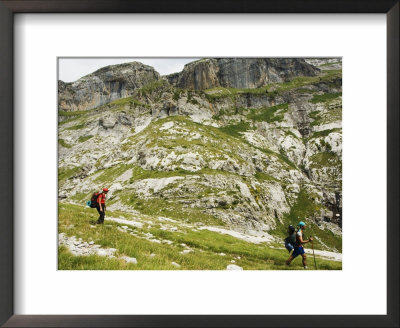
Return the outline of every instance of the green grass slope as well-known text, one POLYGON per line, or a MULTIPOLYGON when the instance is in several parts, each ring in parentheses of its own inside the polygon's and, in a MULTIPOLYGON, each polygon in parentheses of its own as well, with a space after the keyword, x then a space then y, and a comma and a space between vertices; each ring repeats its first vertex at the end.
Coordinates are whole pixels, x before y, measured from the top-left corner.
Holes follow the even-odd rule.
MULTIPOLYGON (((133 236, 116 228, 124 225, 106 220, 105 225, 93 227, 88 222, 97 218, 97 212, 84 206, 60 203, 59 208, 59 233, 64 233, 69 236, 75 236, 87 241, 93 241, 104 248, 117 248, 117 254, 117 258, 109 258, 97 255, 85 256, 73 256, 64 245, 59 248, 58 269, 63 270, 197 270, 224 270, 233 261, 246 270, 302 270, 301 258, 294 260, 290 267, 284 265, 288 255, 287 250, 272 248, 266 244, 254 244, 229 236, 206 230, 197 230, 187 229, 176 232, 166 231, 156 224, 150 226, 144 225, 142 229, 136 228, 134 229, 138 236, 133 236), (140 237, 149 233, 158 238, 171 241, 171 244, 158 244, 140 237), (119 255, 137 258, 138 264, 127 263, 118 258, 119 255), (182 244, 189 246, 193 251, 187 254, 181 253, 184 248, 182 244), (180 268, 175 267, 172 262, 178 263, 180 268), (222 252, 226 256, 220 256, 222 252)), ((328 261, 317 258, 318 270, 341 270, 341 262, 328 261)), ((106 216, 115 217, 120 217, 123 212, 108 212, 106 216)), ((123 213, 124 218, 141 219, 134 215, 123 213)), ((309 256, 309 268, 313 269, 313 259, 309 256)))

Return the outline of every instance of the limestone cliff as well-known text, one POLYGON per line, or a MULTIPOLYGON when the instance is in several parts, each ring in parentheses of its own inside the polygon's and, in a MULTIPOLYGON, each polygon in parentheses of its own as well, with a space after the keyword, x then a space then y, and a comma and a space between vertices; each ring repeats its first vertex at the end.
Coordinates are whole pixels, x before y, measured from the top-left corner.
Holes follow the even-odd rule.
POLYGON ((104 67, 71 83, 66 83, 60 80, 58 85, 59 95, 58 106, 60 111, 76 111, 92 109, 115 100, 127 97, 131 95, 135 89, 140 88, 151 82, 159 79, 159 74, 151 67, 138 62, 132 62, 123 64, 104 67))
POLYGON ((201 90, 222 86, 228 88, 257 88, 270 83, 279 82, 284 82, 294 77, 301 76, 314 76, 318 74, 319 69, 309 64, 302 59, 276 58, 222 58, 216 59, 202 59, 185 65, 183 71, 178 74, 173 74, 166 77, 170 83, 180 88, 186 89, 201 90))

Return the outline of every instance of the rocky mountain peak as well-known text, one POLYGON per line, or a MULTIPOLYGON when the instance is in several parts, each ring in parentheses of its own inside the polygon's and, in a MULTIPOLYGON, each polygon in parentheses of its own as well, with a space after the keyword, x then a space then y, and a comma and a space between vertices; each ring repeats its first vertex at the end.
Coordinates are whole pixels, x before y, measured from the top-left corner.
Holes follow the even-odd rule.
MULTIPOLYGON (((320 70, 316 67, 302 59, 294 58, 210 58, 199 60, 186 64, 183 71, 162 77, 171 85, 182 89, 197 90, 204 90, 217 87, 249 89, 258 88, 273 83, 286 82, 293 78, 301 76, 316 76, 320 70)), ((160 80, 160 75, 153 67, 137 62, 132 62, 108 66, 102 68, 71 83, 59 82, 59 111, 78 111, 92 109, 119 99, 128 97, 133 95, 134 91, 152 82, 160 80)))
POLYGON ((71 83, 66 83, 59 80, 59 110, 66 111, 72 111, 89 110, 116 100, 130 96, 135 90, 142 87, 147 84, 160 78, 159 73, 155 71, 153 67, 137 62, 131 62, 122 64, 107 66, 102 68, 71 83))

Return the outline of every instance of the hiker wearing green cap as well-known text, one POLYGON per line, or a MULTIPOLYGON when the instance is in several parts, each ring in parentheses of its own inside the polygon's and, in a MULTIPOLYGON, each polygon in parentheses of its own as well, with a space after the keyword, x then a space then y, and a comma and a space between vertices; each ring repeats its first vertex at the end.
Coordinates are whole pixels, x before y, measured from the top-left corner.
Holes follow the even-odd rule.
POLYGON ((311 237, 307 240, 303 240, 303 232, 306 228, 305 222, 301 221, 300 221, 298 225, 298 229, 296 235, 296 241, 293 253, 290 256, 286 262, 286 265, 290 265, 290 264, 293 260, 295 258, 299 255, 301 255, 303 259, 303 261, 302 259, 304 269, 307 269, 306 256, 303 246, 303 245, 312 241, 312 237, 311 237))

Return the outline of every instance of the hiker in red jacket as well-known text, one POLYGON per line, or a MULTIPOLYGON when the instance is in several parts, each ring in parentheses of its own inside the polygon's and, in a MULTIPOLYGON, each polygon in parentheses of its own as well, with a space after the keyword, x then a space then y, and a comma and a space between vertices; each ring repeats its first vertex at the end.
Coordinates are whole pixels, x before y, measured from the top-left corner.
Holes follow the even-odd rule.
POLYGON ((96 223, 99 224, 103 224, 104 222, 105 213, 106 207, 106 196, 109 190, 107 189, 109 188, 103 188, 103 192, 98 195, 97 200, 97 206, 96 208, 99 214, 99 217, 96 223))

